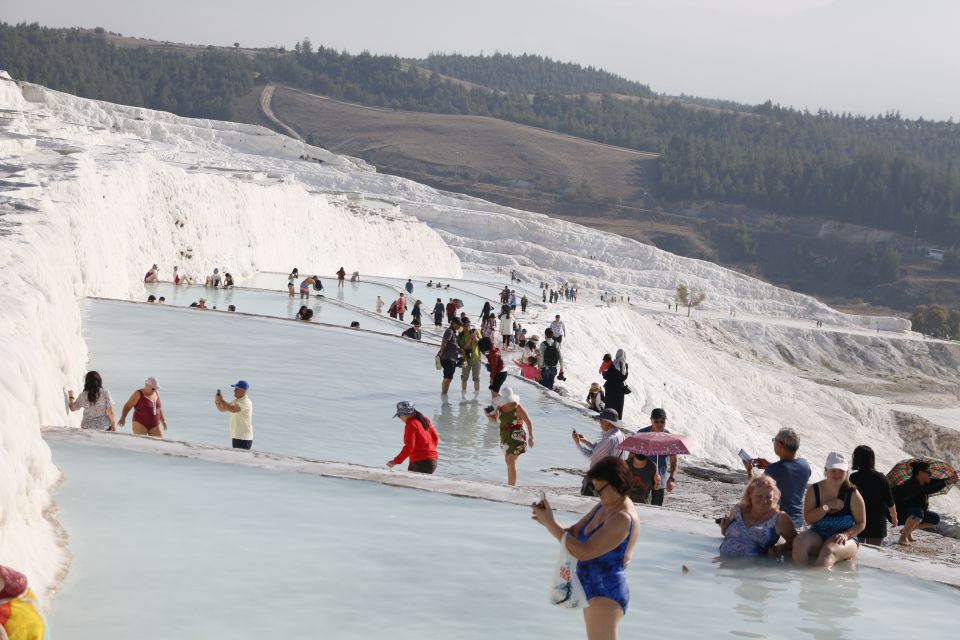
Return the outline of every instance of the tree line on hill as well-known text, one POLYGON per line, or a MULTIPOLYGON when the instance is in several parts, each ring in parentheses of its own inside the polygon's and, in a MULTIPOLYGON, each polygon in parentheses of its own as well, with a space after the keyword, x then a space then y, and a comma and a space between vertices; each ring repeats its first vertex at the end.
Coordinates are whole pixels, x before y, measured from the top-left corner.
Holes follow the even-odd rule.
POLYGON ((495 53, 489 56, 471 56, 435 53, 416 63, 421 66, 448 76, 478 84, 494 90, 512 93, 539 93, 556 95, 590 93, 610 93, 653 98, 655 94, 648 85, 633 81, 591 66, 586 67, 573 63, 555 61, 548 57, 530 54, 514 55, 495 53))
POLYGON ((708 199, 753 205, 786 213, 814 215, 881 228, 939 238, 945 245, 960 245, 960 132, 958 123, 903 119, 898 114, 870 117, 825 112, 809 113, 770 104, 733 110, 695 108, 678 101, 647 97, 648 87, 603 72, 535 56, 433 56, 422 64, 433 69, 426 73, 394 56, 349 53, 315 46, 306 38, 291 49, 264 50, 252 58, 237 52, 209 48, 199 55, 116 48, 101 35, 75 30, 0 24, 0 66, 22 79, 84 96, 172 111, 181 115, 230 119, 238 99, 251 87, 253 77, 363 104, 428 112, 490 116, 630 148, 660 153, 658 194, 669 199, 708 199), (495 88, 470 88, 441 78, 440 69, 495 88), (613 91, 638 97, 627 101, 611 95, 613 91), (586 94, 607 86, 599 100, 586 94))
POLYGON ((82 97, 173 112, 182 116, 230 119, 237 100, 249 91, 253 83, 249 65, 237 54, 210 48, 195 57, 173 52, 156 52, 141 48, 119 48, 111 44, 100 34, 73 29, 55 29, 23 24, 13 26, 0 22, 0 66, 15 78, 37 83, 53 89, 82 97))

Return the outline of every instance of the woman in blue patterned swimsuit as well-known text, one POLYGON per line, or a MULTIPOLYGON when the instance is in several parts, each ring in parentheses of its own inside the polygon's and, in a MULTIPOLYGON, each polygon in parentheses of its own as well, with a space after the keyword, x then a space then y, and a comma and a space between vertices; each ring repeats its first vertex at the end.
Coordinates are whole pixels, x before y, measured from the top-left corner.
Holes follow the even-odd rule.
POLYGON ((796 535, 796 530, 790 517, 779 509, 780 492, 772 477, 764 475, 753 479, 748 483, 740 503, 731 509, 728 515, 720 520, 720 528, 724 538, 720 548, 721 555, 727 557, 741 557, 779 555, 790 548, 796 535), (776 544, 781 537, 786 541, 783 545, 776 544))
POLYGON ((793 545, 793 561, 796 566, 806 566, 811 556, 816 558, 815 567, 829 569, 837 562, 856 558, 859 549, 856 537, 866 527, 866 511, 863 498, 848 479, 846 458, 841 452, 830 452, 827 457, 825 468, 825 479, 808 487, 804 501, 804 520, 811 527, 799 535, 793 545))
POLYGON ((577 574, 588 600, 584 615, 588 640, 616 640, 619 623, 627 611, 629 600, 629 591, 624 571, 629 564, 634 546, 639 534, 639 520, 633 503, 629 496, 632 475, 624 460, 611 455, 595 464, 587 474, 600 501, 598 505, 573 526, 565 529, 555 522, 552 510, 546 500, 533 505, 533 518, 548 529, 559 542, 566 532, 566 549, 578 560, 577 574))

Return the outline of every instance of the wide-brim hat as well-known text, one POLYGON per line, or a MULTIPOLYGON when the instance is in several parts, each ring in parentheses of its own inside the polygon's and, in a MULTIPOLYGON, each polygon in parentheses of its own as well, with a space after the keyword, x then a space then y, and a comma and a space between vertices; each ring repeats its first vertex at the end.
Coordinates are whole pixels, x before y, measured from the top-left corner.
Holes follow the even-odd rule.
POLYGON ((608 422, 612 424, 619 424, 619 414, 616 409, 608 407, 594 417, 595 420, 608 422))
POLYGON ((518 395, 509 387, 505 387, 501 389, 500 395, 495 398, 493 402, 495 406, 500 407, 510 403, 518 403, 520 399, 518 395))

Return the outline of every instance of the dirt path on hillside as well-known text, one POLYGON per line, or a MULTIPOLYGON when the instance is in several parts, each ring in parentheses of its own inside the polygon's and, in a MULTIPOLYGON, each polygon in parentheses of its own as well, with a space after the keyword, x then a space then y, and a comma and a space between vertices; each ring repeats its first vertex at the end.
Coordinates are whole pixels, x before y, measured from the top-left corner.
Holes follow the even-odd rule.
POLYGON ((271 84, 264 87, 260 95, 260 109, 263 116, 279 127, 289 136, 301 142, 305 142, 303 138, 293 129, 278 118, 273 112, 271 107, 271 103, 276 86, 271 84))

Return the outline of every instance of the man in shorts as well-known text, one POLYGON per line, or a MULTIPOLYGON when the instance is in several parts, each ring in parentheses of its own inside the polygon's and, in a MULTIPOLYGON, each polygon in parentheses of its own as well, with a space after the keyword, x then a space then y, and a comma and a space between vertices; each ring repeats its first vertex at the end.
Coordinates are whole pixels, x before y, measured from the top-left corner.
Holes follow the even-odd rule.
MULTIPOLYGON (((507 378, 507 374, 504 363, 499 351, 488 337, 483 337, 479 342, 479 350, 487 359, 487 367, 490 373, 490 383, 489 388, 494 399, 499 395, 502 386, 507 378)), ((487 407, 488 413, 493 413, 494 407, 492 406, 487 407)))
POLYGON ((455 317, 451 320, 449 327, 445 331, 442 337, 440 348, 438 355, 443 372, 442 395, 446 397, 455 372, 460 355, 460 349, 457 338, 461 328, 461 323, 459 319, 455 317))
POLYGON ((471 327, 469 318, 461 317, 461 324, 463 328, 457 339, 464 360, 464 364, 461 379, 462 394, 466 394, 469 379, 472 374, 474 385, 474 392, 479 394, 480 386, 481 352, 480 354, 479 343, 482 337, 479 331, 471 327))

